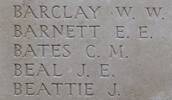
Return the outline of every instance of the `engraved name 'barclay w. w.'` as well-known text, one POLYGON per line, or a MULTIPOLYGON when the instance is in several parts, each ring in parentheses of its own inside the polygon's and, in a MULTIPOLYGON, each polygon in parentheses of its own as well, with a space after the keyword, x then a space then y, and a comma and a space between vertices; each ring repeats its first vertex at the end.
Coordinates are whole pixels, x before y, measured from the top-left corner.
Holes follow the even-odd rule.
POLYGON ((45 5, 40 5, 36 8, 31 8, 33 7, 29 5, 25 6, 18 5, 14 5, 15 15, 16 18, 28 18, 30 14, 34 18, 77 18, 81 15, 87 19, 96 19, 96 14, 99 10, 102 7, 100 6, 86 6, 88 7, 77 6, 72 9, 71 8, 71 7, 65 5, 61 6, 59 5, 55 5, 51 7, 49 7, 45 5))

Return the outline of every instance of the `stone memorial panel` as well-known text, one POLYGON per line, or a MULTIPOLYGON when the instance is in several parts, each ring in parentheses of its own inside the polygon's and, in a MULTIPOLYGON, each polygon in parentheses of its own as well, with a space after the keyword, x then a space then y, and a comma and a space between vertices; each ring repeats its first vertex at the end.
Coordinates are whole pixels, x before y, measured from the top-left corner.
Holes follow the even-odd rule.
POLYGON ((171 100, 172 98, 172 0, 0 0, 0 100, 171 100))

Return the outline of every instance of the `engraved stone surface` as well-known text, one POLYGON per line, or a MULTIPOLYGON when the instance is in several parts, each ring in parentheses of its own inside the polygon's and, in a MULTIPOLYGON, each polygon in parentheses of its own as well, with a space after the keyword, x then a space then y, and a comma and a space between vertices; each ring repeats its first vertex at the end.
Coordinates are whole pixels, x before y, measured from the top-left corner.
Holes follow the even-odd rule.
POLYGON ((0 0, 0 100, 172 100, 172 95, 172 26, 172 0, 0 0))

